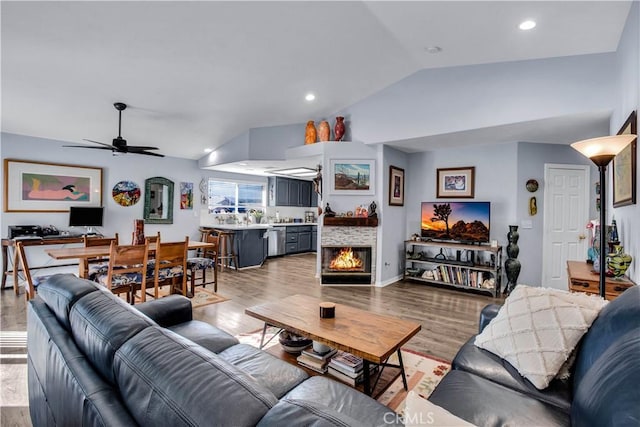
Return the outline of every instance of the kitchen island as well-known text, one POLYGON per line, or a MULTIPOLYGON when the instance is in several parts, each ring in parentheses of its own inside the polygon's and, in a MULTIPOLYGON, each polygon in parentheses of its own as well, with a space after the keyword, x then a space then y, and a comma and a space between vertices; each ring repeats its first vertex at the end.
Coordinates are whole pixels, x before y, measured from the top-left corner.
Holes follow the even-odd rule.
POLYGON ((243 268, 258 267, 262 265, 267 257, 268 251, 268 241, 266 233, 271 226, 267 224, 251 224, 247 225, 237 224, 223 224, 212 226, 201 226, 199 230, 203 231, 218 230, 232 232, 234 233, 234 248, 238 258, 238 268, 243 268))

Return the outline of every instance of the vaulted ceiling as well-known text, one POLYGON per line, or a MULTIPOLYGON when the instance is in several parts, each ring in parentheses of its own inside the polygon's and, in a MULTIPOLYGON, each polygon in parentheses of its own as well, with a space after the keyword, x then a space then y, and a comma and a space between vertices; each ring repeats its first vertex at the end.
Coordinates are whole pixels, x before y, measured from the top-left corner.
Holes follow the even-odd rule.
MULTIPOLYGON (((98 2, 1 2, 2 70, 2 131, 81 143, 84 138, 110 143, 117 134, 117 114, 112 104, 120 100, 130 106, 123 114, 122 135, 133 145, 155 145, 166 155, 195 159, 204 156, 204 148, 215 148, 250 128, 306 122, 311 117, 328 116, 422 69, 616 51, 631 2, 591 1, 513 1, 319 2, 222 2, 98 2), (517 24, 526 19, 535 19, 539 26, 531 32, 520 32, 517 24), (314 103, 303 99, 308 91, 317 94, 314 103), (436 47, 442 49, 437 53, 428 53, 436 47)), ((419 149, 419 141, 413 141, 412 150, 419 149)))

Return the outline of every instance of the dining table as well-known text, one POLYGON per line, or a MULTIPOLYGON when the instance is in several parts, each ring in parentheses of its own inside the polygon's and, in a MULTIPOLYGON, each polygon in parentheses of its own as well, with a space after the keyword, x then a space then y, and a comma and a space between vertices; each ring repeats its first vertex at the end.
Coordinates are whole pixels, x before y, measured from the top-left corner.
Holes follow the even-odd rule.
MULTIPOLYGON (((108 258, 110 251, 110 246, 103 246, 79 247, 49 249, 44 251, 52 258, 58 260, 66 260, 77 259, 79 262, 79 277, 84 278, 88 278, 88 272, 85 268, 86 263, 82 261, 87 259, 100 258, 108 258)), ((212 243, 196 241, 189 241, 188 248, 190 250, 196 250, 209 248, 215 245, 212 243)), ((151 254, 155 253, 156 243, 149 243, 149 253, 151 254)))

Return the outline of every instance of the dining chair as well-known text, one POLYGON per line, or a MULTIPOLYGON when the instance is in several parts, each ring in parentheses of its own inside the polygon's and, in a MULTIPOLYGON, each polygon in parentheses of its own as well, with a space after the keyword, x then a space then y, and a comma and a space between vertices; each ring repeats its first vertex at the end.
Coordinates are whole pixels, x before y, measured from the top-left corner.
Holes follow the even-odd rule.
POLYGON ((135 304, 135 291, 138 287, 142 290, 141 297, 141 302, 145 301, 146 293, 148 250, 148 242, 142 245, 119 245, 112 241, 110 248, 109 263, 106 274, 98 274, 96 278, 98 282, 106 287, 115 294, 127 293, 127 299, 131 304, 135 304))
MULTIPOLYGON (((160 237, 160 232, 159 232, 155 235, 145 236, 145 240, 146 240, 150 243, 156 243, 160 237)), ((135 232, 132 232, 132 244, 135 244, 135 232)))
POLYGON ((187 259, 189 239, 187 235, 184 241, 163 243, 160 239, 157 240, 155 254, 155 258, 153 263, 154 269, 153 279, 154 281, 154 296, 157 300, 159 296, 159 288, 167 284, 171 286, 170 294, 174 293, 176 283, 180 285, 179 292, 183 295, 187 295, 186 281, 187 277, 187 259))
POLYGON ((214 292, 217 292, 217 259, 219 251, 219 236, 208 233, 202 237, 204 238, 201 240, 214 246, 203 248, 201 256, 188 257, 187 262, 187 270, 190 282, 190 290, 192 295, 195 295, 195 287, 196 273, 201 270, 202 274, 202 282, 200 283, 204 288, 208 284, 214 284, 214 292), (213 269, 213 281, 207 282, 206 273, 208 269, 213 269))
MULTIPOLYGON (((86 277, 90 280, 95 280, 96 275, 106 273, 108 266, 108 258, 104 257, 97 257, 95 258, 86 258, 81 261, 83 264, 84 277, 86 277)), ((84 247, 110 246, 111 242, 119 243, 119 237, 117 232, 114 237, 107 238, 103 237, 97 237, 83 236, 84 247)))
MULTIPOLYGON (((46 281, 51 275, 39 276, 32 277, 28 263, 25 250, 23 245, 21 241, 16 241, 16 249, 19 261, 23 271, 25 279, 25 297, 27 301, 34 298, 36 294, 37 287, 42 283, 46 281)), ((18 268, 18 265, 13 268, 18 268)))

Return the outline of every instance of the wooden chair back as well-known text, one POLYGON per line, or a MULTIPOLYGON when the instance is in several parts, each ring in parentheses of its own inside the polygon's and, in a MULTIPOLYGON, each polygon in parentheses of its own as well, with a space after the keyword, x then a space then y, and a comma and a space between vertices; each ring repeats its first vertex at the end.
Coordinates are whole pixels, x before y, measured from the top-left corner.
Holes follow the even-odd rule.
MULTIPOLYGON (((119 237, 117 232, 114 237, 95 237, 83 236, 83 242, 85 247, 110 246, 112 242, 119 243, 119 237)), ((82 260, 84 272, 84 277, 91 277, 90 271, 90 264, 101 264, 107 262, 107 258, 103 257, 98 257, 94 258, 86 258, 82 260)))
POLYGON ((130 301, 133 305, 135 301, 135 291, 138 287, 142 290, 141 301, 144 302, 146 294, 146 276, 148 257, 148 242, 142 245, 119 245, 112 241, 110 248, 109 265, 105 281, 105 285, 114 293, 119 293, 128 292, 130 295, 130 301))
POLYGON ((180 293, 186 296, 187 292, 186 282, 187 276, 187 264, 189 237, 187 235, 184 241, 180 242, 171 242, 163 243, 159 238, 156 243, 155 258, 154 281, 154 295, 156 299, 159 297, 159 291, 160 281, 168 280, 172 285, 176 284, 176 280, 180 279, 180 293))
MULTIPOLYGON (((149 242, 150 243, 156 243, 160 237, 160 232, 159 232, 155 235, 145 236, 145 240, 149 242)), ((132 241, 131 239, 132 244, 135 244, 135 232, 132 232, 132 241)))

